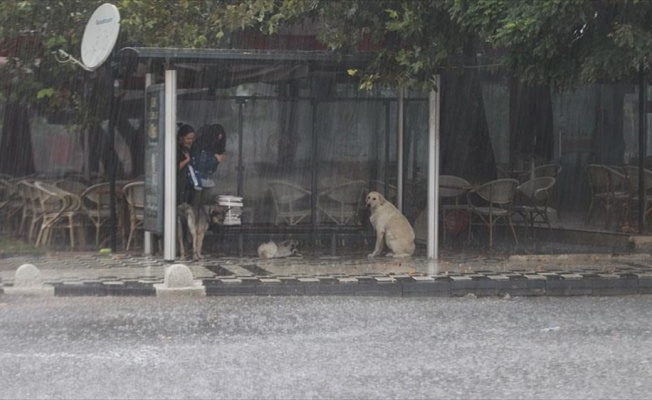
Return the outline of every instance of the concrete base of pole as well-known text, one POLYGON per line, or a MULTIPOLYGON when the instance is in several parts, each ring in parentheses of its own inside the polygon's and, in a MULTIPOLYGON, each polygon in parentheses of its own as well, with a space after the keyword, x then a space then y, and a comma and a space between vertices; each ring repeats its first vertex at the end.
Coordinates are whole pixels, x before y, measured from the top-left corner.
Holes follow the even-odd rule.
POLYGON ((12 287, 5 287, 4 290, 5 294, 10 295, 40 297, 50 297, 55 295, 55 289, 51 286, 44 286, 40 270, 32 264, 22 264, 17 270, 15 275, 14 284, 12 287))
POLYGON ((163 284, 154 285, 156 291, 157 297, 197 296, 206 296, 206 291, 201 281, 195 281, 192 272, 185 264, 173 264, 166 269, 164 280, 163 284))

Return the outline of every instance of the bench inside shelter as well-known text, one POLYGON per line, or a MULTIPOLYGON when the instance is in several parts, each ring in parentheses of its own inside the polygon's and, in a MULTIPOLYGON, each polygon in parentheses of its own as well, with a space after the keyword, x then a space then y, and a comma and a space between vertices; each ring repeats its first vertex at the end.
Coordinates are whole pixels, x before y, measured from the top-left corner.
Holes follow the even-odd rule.
POLYGON ((300 243, 300 252, 302 252, 302 247, 308 244, 329 249, 332 256, 338 255, 338 244, 343 243, 347 240, 363 240, 366 244, 373 233, 371 227, 364 225, 349 225, 345 226, 329 225, 313 225, 309 224, 293 225, 251 224, 241 225, 221 225, 208 232, 205 239, 206 246, 211 247, 229 239, 237 241, 237 256, 242 257, 249 255, 254 255, 255 251, 259 244, 272 240, 278 243, 288 239, 297 239, 300 243), (245 244, 250 244, 254 253, 249 254, 252 249, 245 250, 245 244))

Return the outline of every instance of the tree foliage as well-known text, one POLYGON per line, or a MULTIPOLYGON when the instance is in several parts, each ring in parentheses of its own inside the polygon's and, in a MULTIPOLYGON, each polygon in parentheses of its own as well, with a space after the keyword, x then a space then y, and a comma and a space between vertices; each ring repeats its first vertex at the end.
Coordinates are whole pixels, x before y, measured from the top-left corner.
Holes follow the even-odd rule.
POLYGON ((477 32, 480 38, 496 49, 506 52, 501 59, 520 79, 531 83, 550 84, 559 88, 574 87, 584 83, 629 81, 636 75, 641 65, 648 69, 650 64, 649 50, 652 45, 652 2, 645 0, 536 0, 522 1, 500 0, 450 0, 449 7, 451 18, 467 30, 477 32))
MULTIPOLYGON (((123 19, 119 45, 192 47, 196 48, 237 47, 242 34, 255 33, 274 36, 298 29, 308 29, 301 34, 314 34, 326 48, 342 53, 354 52, 366 46, 375 50, 375 60, 365 71, 350 71, 359 75, 363 89, 378 83, 420 88, 430 87, 432 74, 472 66, 478 62, 468 54, 482 54, 482 62, 506 70, 526 82, 568 87, 590 82, 618 82, 631 80, 641 65, 649 66, 649 50, 652 46, 652 2, 645 0, 443 0, 433 1, 387 0, 115 0, 123 19)), ((12 92, 4 94, 33 103, 44 102, 53 107, 74 106, 79 98, 77 82, 81 73, 74 66, 57 63, 51 52, 59 47, 76 56, 86 21, 102 0, 20 0, 0 2, 0 34, 5 46, 14 48, 0 72, 4 83, 11 83, 12 92), (66 89, 53 82, 68 82, 66 89)))

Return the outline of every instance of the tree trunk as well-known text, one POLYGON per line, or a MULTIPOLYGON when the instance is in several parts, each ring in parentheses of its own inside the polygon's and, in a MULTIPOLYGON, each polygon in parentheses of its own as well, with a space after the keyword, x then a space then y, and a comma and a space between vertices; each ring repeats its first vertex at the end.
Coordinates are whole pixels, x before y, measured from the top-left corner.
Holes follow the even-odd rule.
POLYGON ((8 174, 16 177, 34 174, 35 170, 31 137, 31 131, 29 115, 29 111, 26 106, 16 103, 8 103, 5 108, 5 112, 2 130, 2 139, 0 142, 0 172, 8 174))
POLYGON ((456 175, 475 182, 484 182, 496 178, 495 159, 488 127, 483 100, 480 80, 478 70, 468 69, 460 73, 454 72, 442 74, 441 151, 442 158, 441 167, 441 174, 447 174, 456 175))
POLYGON ((527 169, 533 158, 537 164, 546 163, 552 161, 554 146, 552 99, 550 88, 542 85, 530 86, 522 83, 515 79, 511 79, 510 86, 510 160, 512 169, 527 169))

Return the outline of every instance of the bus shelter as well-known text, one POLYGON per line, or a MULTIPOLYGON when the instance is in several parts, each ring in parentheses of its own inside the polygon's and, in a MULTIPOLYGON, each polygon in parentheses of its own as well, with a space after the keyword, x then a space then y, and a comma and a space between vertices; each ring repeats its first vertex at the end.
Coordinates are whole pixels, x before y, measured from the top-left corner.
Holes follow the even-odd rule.
POLYGON ((437 93, 423 94, 395 88, 377 87, 368 91, 359 89, 356 73, 372 59, 367 53, 344 56, 324 51, 249 50, 149 48, 128 47, 116 52, 116 60, 127 75, 145 74, 146 98, 145 132, 146 136, 146 229, 145 252, 151 251, 151 232, 163 236, 163 257, 171 262, 176 257, 176 134, 178 122, 188 123, 197 128, 218 122, 227 129, 229 162, 217 172, 217 193, 243 197, 247 211, 243 223, 278 225, 268 190, 271 182, 287 182, 306 191, 306 216, 300 223, 313 227, 331 225, 336 230, 350 224, 363 224, 359 215, 344 222, 328 217, 320 207, 319 196, 333 187, 349 182, 363 182, 366 190, 379 190, 410 218, 427 209, 428 215, 428 258, 437 258, 437 236, 438 118, 439 98, 437 93), (428 140, 420 142, 404 140, 406 131, 419 133, 428 140))

